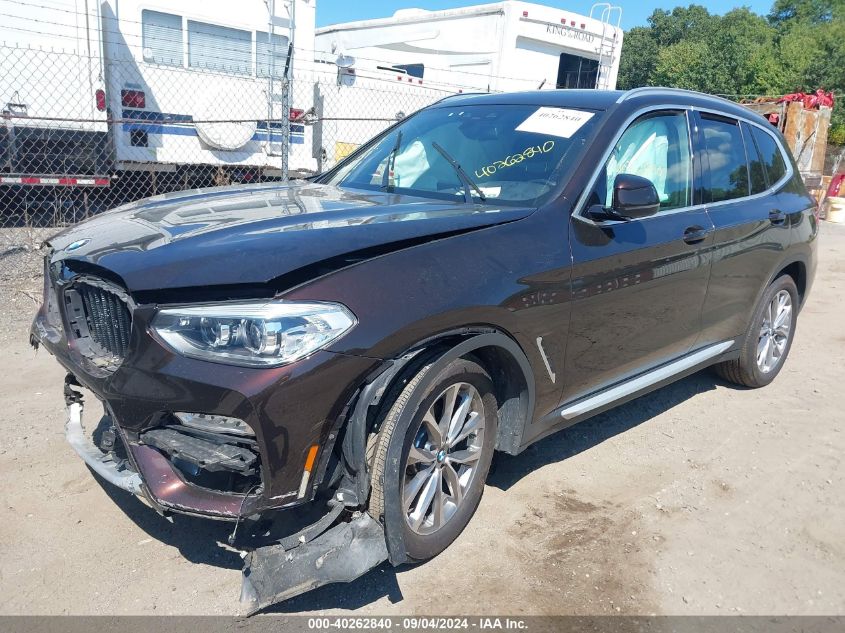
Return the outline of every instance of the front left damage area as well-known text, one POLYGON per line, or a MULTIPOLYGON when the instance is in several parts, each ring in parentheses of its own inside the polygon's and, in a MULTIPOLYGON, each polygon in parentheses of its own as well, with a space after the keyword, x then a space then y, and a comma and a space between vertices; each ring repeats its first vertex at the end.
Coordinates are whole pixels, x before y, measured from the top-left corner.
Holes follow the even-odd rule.
POLYGON ((166 518, 175 512, 229 521, 232 527, 228 545, 241 551, 244 561, 241 594, 242 611, 249 616, 269 606, 327 584, 352 581, 390 558, 382 523, 366 512, 369 484, 365 457, 367 436, 388 380, 394 376, 402 362, 385 370, 357 393, 331 434, 337 438, 323 476, 325 480, 311 503, 287 509, 254 510, 262 491, 260 454, 247 437, 191 429, 175 418, 137 434, 119 427, 111 410, 69 373, 64 388, 67 411, 65 438, 90 469, 107 482, 139 497, 144 503, 166 518))

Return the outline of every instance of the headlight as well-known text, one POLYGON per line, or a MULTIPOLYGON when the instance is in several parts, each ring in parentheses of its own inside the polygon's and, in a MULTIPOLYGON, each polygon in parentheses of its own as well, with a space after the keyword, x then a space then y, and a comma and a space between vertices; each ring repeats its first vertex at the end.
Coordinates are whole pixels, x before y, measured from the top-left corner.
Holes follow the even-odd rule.
POLYGON ((324 347, 344 334, 355 325, 356 319, 345 306, 331 303, 305 303, 274 301, 214 304, 161 309, 154 318, 152 328, 155 335, 176 352, 185 356, 206 360, 246 366, 267 367, 283 365, 303 358, 324 347))

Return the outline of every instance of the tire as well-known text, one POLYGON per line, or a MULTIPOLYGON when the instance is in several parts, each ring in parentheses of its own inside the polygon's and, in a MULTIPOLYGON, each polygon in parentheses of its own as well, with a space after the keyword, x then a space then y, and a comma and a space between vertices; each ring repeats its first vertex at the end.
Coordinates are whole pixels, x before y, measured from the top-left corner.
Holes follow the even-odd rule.
POLYGON ((368 511, 375 519, 387 521, 389 516, 402 516, 402 525, 385 525, 388 530, 401 530, 407 555, 411 560, 420 561, 434 557, 451 544, 469 523, 480 501, 494 451, 497 427, 497 403, 492 382, 486 371, 472 359, 460 358, 452 362, 429 380, 429 373, 434 363, 427 364, 402 388, 384 418, 378 433, 372 436, 368 448, 372 486, 368 511), (440 443, 434 429, 442 430, 446 421, 443 414, 453 392, 455 396, 451 419, 456 421, 440 443), (387 463, 398 463, 399 480, 387 481, 384 473, 387 463), (421 402, 412 415, 404 415, 408 401, 423 390, 421 402), (385 503, 404 504, 410 496, 408 512, 400 506, 399 512, 385 513, 385 503), (463 420, 457 414, 468 399, 463 420), (434 497, 426 504, 429 493, 434 497))
POLYGON ((756 388, 765 386, 773 381, 782 368, 790 351, 796 328, 799 302, 797 288, 792 278, 787 275, 782 275, 773 281, 766 290, 755 309, 738 359, 724 362, 714 366, 716 373, 726 380, 741 386, 756 388), (783 322, 777 320, 781 315, 777 311, 778 303, 784 296, 788 296, 789 314, 782 317, 783 322), (757 354, 765 345, 766 336, 770 346, 765 349, 774 351, 770 363, 765 362, 768 357, 764 354, 762 365, 757 354), (769 326, 769 315, 770 305, 776 309, 775 318, 777 322, 773 328, 769 326), (789 323, 781 349, 779 336, 773 337, 773 332, 782 334, 784 323, 789 323))

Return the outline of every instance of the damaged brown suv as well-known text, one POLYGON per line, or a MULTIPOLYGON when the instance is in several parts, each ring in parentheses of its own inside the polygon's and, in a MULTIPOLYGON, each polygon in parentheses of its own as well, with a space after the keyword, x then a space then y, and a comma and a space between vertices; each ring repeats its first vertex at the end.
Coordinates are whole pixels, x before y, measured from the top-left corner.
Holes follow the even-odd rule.
POLYGON ((247 551, 243 595, 251 611, 328 582, 352 580, 387 558, 394 564, 434 557, 466 527, 479 502, 494 452, 517 453, 544 436, 712 364, 729 381, 751 387, 768 385, 783 366, 815 271, 817 211, 777 130, 739 105, 700 94, 654 88, 625 92, 577 90, 451 97, 408 117, 311 181, 226 187, 164 195, 119 207, 61 233, 46 243, 44 302, 32 326, 32 344, 44 346, 66 368, 67 438, 86 463, 106 480, 141 497, 160 514, 178 512, 235 522, 236 546, 247 551))

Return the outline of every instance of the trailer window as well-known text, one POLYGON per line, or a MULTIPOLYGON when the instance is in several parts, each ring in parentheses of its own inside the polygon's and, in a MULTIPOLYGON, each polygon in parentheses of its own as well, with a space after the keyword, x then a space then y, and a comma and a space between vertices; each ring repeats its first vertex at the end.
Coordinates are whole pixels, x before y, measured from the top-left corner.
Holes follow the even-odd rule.
POLYGON ((252 74, 252 34, 248 31, 188 20, 188 67, 214 70, 232 74, 252 74))
POLYGON ((380 65, 376 66, 377 70, 382 70, 402 73, 411 77, 422 79, 424 74, 424 64, 418 63, 413 64, 398 64, 387 66, 389 65, 380 65))
POLYGON ((424 75, 424 64, 420 63, 415 63, 411 64, 396 64, 392 67, 398 70, 403 71, 409 75, 416 78, 422 79, 424 75))
POLYGON ((559 64, 556 86, 557 89, 591 89, 596 87, 598 74, 598 61, 566 53, 560 53, 559 64))
POLYGON ((260 77, 274 77, 279 78, 284 76, 285 66, 287 62, 289 40, 286 36, 264 32, 256 32, 256 59, 257 75, 260 77))
POLYGON ((142 13, 142 40, 143 56, 145 61, 164 65, 183 66, 183 45, 182 16, 144 9, 142 13))

